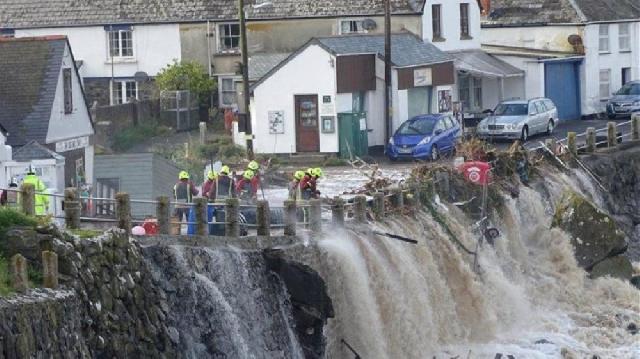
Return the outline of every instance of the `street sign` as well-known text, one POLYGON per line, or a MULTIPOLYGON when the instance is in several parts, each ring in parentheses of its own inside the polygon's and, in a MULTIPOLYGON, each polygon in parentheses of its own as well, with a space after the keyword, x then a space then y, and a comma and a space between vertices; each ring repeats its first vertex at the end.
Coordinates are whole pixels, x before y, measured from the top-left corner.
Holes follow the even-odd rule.
POLYGON ((61 141, 56 143, 56 152, 60 153, 62 152, 66 152, 87 147, 89 144, 89 136, 83 136, 77 138, 61 141))

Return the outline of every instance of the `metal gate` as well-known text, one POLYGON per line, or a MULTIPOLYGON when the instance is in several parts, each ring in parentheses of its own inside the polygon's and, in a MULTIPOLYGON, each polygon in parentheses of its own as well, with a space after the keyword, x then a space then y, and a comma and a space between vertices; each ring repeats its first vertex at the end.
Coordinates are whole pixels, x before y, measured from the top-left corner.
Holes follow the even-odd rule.
POLYGON ((580 87, 580 83, 579 66, 582 60, 580 59, 571 59, 569 60, 551 61, 545 62, 545 96, 554 102, 558 111, 558 116, 561 121, 579 119, 581 114, 580 87))
POLYGON ((199 114, 198 97, 187 90, 182 91, 161 91, 160 95, 161 117, 164 122, 173 124, 178 131, 185 131, 195 129, 198 127, 199 119, 199 114))

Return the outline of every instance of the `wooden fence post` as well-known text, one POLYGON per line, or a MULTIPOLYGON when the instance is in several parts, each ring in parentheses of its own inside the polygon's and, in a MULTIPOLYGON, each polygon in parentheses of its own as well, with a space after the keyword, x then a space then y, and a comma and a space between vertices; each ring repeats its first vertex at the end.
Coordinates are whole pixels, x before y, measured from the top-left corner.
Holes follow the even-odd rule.
POLYGON ((366 198, 364 195, 357 195, 354 199, 354 203, 353 207, 354 211, 354 220, 358 223, 367 223, 366 210, 367 205, 366 198))
POLYGON ((58 287, 58 257, 56 253, 51 251, 42 251, 43 277, 43 283, 44 287, 54 289, 58 287))
POLYGON ((295 236, 296 234, 297 217, 296 208, 296 202, 293 200, 284 200, 284 236, 295 236))
POLYGON ((236 198, 227 198, 225 204, 225 235, 231 237, 240 237, 239 209, 239 200, 236 198))
POLYGON ((373 210, 375 217, 376 221, 382 221, 385 215, 385 196, 383 192, 375 192, 373 198, 374 196, 373 204, 374 202, 373 210))
POLYGON ((395 208, 399 209, 403 207, 404 207, 404 198, 403 194, 402 189, 398 188, 400 189, 395 189, 393 190, 392 201, 395 208))
POLYGON ((568 132, 567 135, 567 146, 569 151, 573 156, 577 156, 577 136, 576 132, 568 132))
POLYGON ((10 264, 11 282, 13 289, 20 293, 25 292, 29 287, 27 267, 27 259, 20 254, 16 254, 11 257, 10 264))
POLYGON ((635 140, 640 140, 640 112, 639 114, 632 116, 631 124, 632 132, 632 139, 635 140))
POLYGON ((270 215, 269 202, 265 200, 258 200, 257 203, 256 215, 257 233, 258 236, 270 236, 270 215))
POLYGON ((78 194, 76 188, 71 187, 64 190, 64 198, 65 220, 65 224, 66 228, 71 229, 80 229, 80 223, 81 205, 78 198, 78 194))
POLYGON ((196 234, 201 236, 208 235, 208 223, 207 208, 208 202, 206 198, 195 198, 194 201, 194 206, 196 226, 196 234))
POLYGON ((615 147, 617 144, 617 126, 615 122, 611 121, 607 123, 607 143, 608 147, 615 147))
POLYGON ((166 196, 158 196, 157 199, 156 214, 158 226, 159 234, 169 234, 170 223, 169 208, 169 198, 166 196))
POLYGON ((116 203, 116 215, 117 219, 118 227, 125 230, 127 234, 130 234, 131 228, 131 207, 129 194, 124 192, 120 192, 115 195, 116 203))
POLYGON ((35 213, 35 188, 33 184, 25 184, 23 183, 21 187, 20 199, 21 201, 21 207, 24 214, 33 216, 35 213))
POLYGON ((309 216, 309 224, 310 230, 314 233, 320 233, 322 229, 321 206, 321 199, 312 199, 308 202, 310 203, 309 216))
POLYGON ((591 153, 595 152, 596 146, 596 131, 594 127, 588 127, 586 131, 586 152, 591 153))
POLYGON ((336 226, 340 228, 344 227, 344 201, 341 197, 335 196, 333 200, 333 203, 331 208, 332 212, 332 223, 336 226))

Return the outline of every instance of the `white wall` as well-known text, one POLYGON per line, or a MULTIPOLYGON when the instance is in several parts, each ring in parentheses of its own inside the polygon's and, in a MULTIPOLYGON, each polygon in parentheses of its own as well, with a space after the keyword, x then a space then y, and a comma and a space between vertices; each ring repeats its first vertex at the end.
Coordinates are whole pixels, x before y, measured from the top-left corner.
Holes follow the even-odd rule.
MULTIPOLYGON (((253 102, 252 125, 256 138, 254 142, 254 150, 259 153, 296 153, 295 105, 294 94, 317 94, 319 107, 322 108, 322 95, 331 95, 335 105, 336 97, 335 68, 330 64, 335 62, 334 57, 317 45, 311 45, 269 77, 254 90, 253 102), (269 134, 268 111, 284 110, 285 134, 269 134)), ((337 117, 336 119, 336 132, 331 134, 322 134, 320 130, 320 152, 338 152, 337 117)), ((337 114, 334 109, 333 115, 337 114)))
MULTIPOLYGON (((164 24, 160 25, 133 25, 134 59, 116 60, 113 67, 113 77, 132 77, 138 71, 143 71, 153 77, 164 67, 175 59, 181 60, 181 53, 179 29, 179 24, 164 24)), ((16 37, 55 35, 67 35, 76 61, 80 60, 84 61, 81 72, 83 77, 112 77, 112 68, 107 47, 107 33, 103 26, 89 26, 85 27, 72 27, 29 29, 18 29, 14 32, 16 37)))
POLYGON ((467 49, 480 48, 481 31, 480 28, 480 12, 477 0, 429 0, 425 3, 422 21, 423 32, 422 37, 425 41, 432 42, 433 37, 432 30, 432 5, 441 4, 441 17, 442 35, 446 41, 432 43, 443 51, 467 49), (460 37, 460 3, 469 3, 469 34, 473 39, 462 40, 460 37))
POLYGON ((568 39, 569 35, 583 35, 583 31, 582 26, 574 25, 566 26, 547 26, 525 27, 507 27, 489 28, 485 27, 481 29, 482 44, 506 46, 519 47, 550 51, 574 52, 573 46, 569 44, 568 39))

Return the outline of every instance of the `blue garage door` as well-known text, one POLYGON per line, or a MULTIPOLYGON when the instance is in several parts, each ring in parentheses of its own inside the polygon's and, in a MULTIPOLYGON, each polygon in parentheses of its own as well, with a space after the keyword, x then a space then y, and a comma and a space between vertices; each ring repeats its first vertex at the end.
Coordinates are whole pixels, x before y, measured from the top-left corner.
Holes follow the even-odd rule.
POLYGON ((580 118, 580 99, 579 76, 579 67, 580 61, 565 61, 555 62, 545 62, 545 96, 553 101, 557 105, 559 120, 573 120, 580 118))

